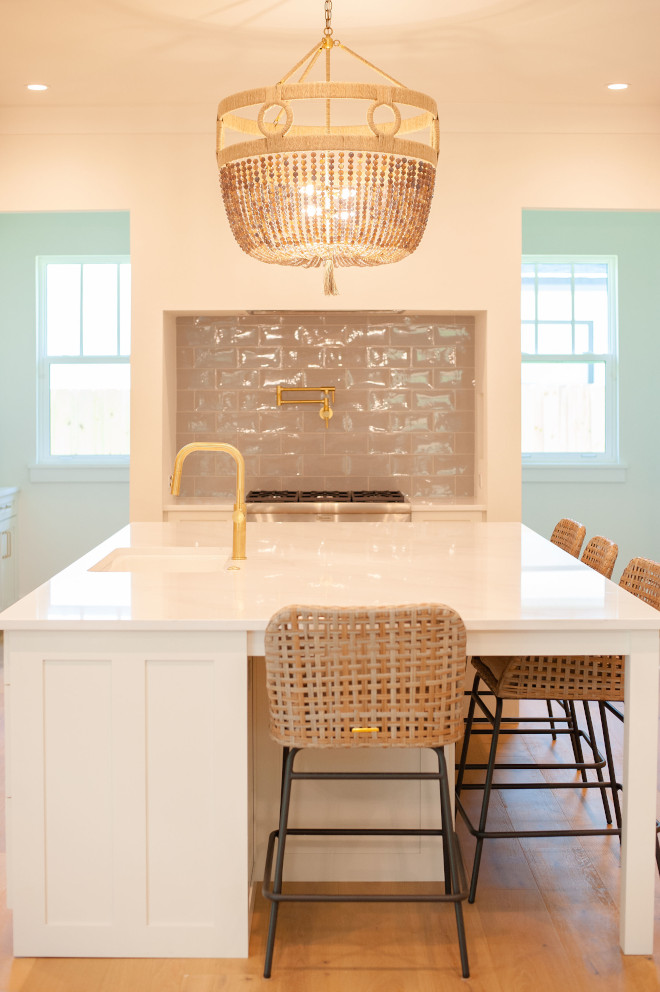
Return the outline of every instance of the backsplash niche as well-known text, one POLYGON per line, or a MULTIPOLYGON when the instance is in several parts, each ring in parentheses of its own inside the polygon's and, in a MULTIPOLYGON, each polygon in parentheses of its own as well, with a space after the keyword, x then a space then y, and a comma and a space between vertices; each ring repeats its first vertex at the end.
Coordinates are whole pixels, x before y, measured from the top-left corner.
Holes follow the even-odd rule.
MULTIPOLYGON (((176 319, 176 448, 192 441, 224 441, 235 445, 245 456, 248 489, 401 489, 409 498, 461 500, 475 496, 477 374, 475 316, 457 313, 291 312, 180 316, 176 319), (325 389, 333 388, 331 419, 321 417, 325 389), (288 400, 300 397, 314 402, 277 405, 278 385, 288 400), (314 388, 312 392, 295 391, 300 387, 314 388)), ((235 478, 230 458, 202 451, 188 457, 181 487, 182 497, 234 497, 235 478)))

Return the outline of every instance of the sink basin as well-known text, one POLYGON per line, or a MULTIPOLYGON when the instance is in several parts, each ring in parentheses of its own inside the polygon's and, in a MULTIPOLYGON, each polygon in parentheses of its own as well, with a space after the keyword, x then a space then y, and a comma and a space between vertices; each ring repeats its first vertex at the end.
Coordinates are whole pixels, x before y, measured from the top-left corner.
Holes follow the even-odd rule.
POLYGON ((207 572, 224 570, 231 561, 231 552, 230 548, 208 547, 187 547, 183 546, 163 547, 147 547, 117 548, 90 568, 89 571, 118 572, 207 572))

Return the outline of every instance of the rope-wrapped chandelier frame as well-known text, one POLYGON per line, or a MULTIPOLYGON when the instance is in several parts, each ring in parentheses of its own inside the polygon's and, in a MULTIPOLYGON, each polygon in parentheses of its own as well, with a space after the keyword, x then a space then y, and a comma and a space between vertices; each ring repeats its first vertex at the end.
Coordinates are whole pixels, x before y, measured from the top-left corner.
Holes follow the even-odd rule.
POLYGON ((330 24, 331 0, 326 0, 326 28, 323 38, 276 85, 243 91, 219 102, 217 122, 217 156, 223 198, 231 230, 239 246, 249 255, 266 263, 326 267, 326 292, 335 293, 333 266, 370 266, 399 261, 418 248, 428 219, 434 188, 439 139, 437 106, 429 96, 407 88, 333 38, 330 24), (386 84, 331 82, 330 56, 338 47, 384 77, 386 84), (353 120, 358 106, 365 123, 333 123, 332 116, 350 106, 353 120), (325 54, 326 81, 314 82, 305 80, 321 55, 325 54), (297 82, 289 81, 301 67, 303 72, 297 82), (392 118, 385 122, 375 120, 376 114, 392 118), (319 101, 326 114, 319 113, 319 101))

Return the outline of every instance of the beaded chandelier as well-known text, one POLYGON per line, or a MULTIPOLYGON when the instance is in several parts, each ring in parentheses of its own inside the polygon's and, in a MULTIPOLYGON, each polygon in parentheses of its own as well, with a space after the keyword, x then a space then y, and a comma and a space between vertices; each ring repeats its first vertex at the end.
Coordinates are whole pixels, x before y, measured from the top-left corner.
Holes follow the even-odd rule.
POLYGON ((238 93, 219 102, 217 124, 217 155, 223 199, 231 230, 239 246, 250 256, 267 263, 325 268, 325 294, 337 295, 334 266, 370 266, 399 261, 417 249, 425 229, 433 196, 439 139, 437 108, 430 96, 411 90, 333 38, 331 23, 332 0, 325 0, 325 29, 322 38, 277 84, 238 93), (339 48, 381 76, 387 83, 331 82, 331 54, 339 48), (325 58, 325 81, 311 82, 306 79, 323 54, 325 58), (386 122, 376 121, 375 114, 392 118, 386 122), (363 122, 354 124, 356 109, 363 122), (297 82, 289 81, 301 69, 297 82), (340 116, 352 123, 339 123, 340 116))

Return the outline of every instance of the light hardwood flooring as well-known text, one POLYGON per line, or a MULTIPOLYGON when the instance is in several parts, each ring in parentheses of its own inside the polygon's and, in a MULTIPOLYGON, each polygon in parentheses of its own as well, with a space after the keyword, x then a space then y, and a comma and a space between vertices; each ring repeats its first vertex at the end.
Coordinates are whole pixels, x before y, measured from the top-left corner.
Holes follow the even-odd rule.
MULTIPOLYGON (((619 846, 616 838, 599 838, 491 841, 485 848, 476 904, 464 907, 472 978, 461 980, 452 907, 431 904, 287 905, 281 909, 272 979, 261 978, 268 908, 258 896, 248 960, 18 959, 12 958, 11 917, 5 905, 4 854, 0 864, 0 992, 231 992, 247 988, 283 992, 443 992, 468 988, 480 992, 655 992, 660 989, 660 883, 656 900, 656 952, 653 957, 622 957, 618 947, 618 912, 619 846)), ((559 791, 540 794, 518 792, 496 797, 492 805, 492 823, 524 823, 543 817, 569 823, 600 822, 600 801, 596 791, 568 794, 559 791)), ((528 735, 508 741, 508 752, 526 755, 565 751, 565 740, 551 746, 549 739, 528 735)), ((466 866, 471 864, 473 843, 459 824, 466 866)), ((614 726, 615 747, 620 758, 622 739, 620 726, 614 726)), ((4 824, 0 836, 4 851, 4 824)))

